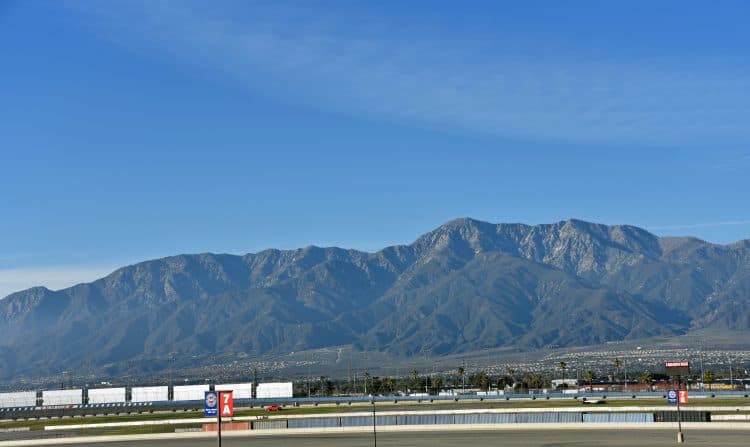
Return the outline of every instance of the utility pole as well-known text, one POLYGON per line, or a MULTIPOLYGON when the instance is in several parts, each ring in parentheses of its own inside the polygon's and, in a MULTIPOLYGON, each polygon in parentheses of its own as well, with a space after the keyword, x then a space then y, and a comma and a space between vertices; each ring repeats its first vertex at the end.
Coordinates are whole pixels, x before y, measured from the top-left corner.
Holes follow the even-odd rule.
POLYGON ((373 428, 373 435, 374 447, 377 447, 376 423, 376 415, 375 400, 373 396, 372 404, 372 408, 373 428))
POLYGON ((466 372, 465 367, 466 363, 464 359, 463 364, 463 371, 464 371, 462 375, 462 394, 466 393, 465 392, 465 380, 466 372))
POLYGON ((680 404, 679 393, 681 389, 681 376, 677 375, 677 387, 678 391, 677 408, 678 431, 677 438, 677 443, 684 443, 684 434, 682 433, 681 420, 681 413, 680 404))
POLYGON ((703 355, 703 339, 701 339, 700 346, 700 351, 699 349, 700 357, 701 378, 701 386, 700 388, 702 392, 704 390, 705 382, 704 376, 703 355))
POLYGON ((667 375, 677 379, 677 384, 676 390, 669 390, 668 399, 676 399, 676 402, 670 400, 670 403, 677 403, 677 420, 678 424, 677 443, 684 443, 684 435, 682 431, 681 401, 683 397, 687 401, 687 387, 683 392, 682 388, 681 377, 684 375, 690 375, 689 362, 679 361, 681 362, 665 362, 665 371, 667 375))
MULTIPOLYGON (((217 413, 217 425, 218 443, 218 447, 222 447, 222 443, 221 424, 221 408, 217 413)), ((217 394, 220 396, 220 393, 217 394)))

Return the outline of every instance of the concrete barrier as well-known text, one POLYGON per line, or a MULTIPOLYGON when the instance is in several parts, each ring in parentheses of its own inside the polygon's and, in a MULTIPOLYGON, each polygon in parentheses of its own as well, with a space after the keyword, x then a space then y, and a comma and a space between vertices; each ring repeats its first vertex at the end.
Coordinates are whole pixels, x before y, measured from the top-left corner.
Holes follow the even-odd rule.
MULTIPOLYGON (((222 432, 229 431, 250 430, 250 422, 230 422, 226 423, 222 422, 222 432)), ((218 424, 216 423, 202 424, 202 431, 207 432, 216 432, 218 429, 218 424)))
POLYGON ((713 422, 736 421, 750 421, 750 414, 718 414, 716 415, 712 415, 711 418, 713 422))
POLYGON ((54 431, 77 430, 83 429, 106 428, 122 427, 145 426, 168 425, 178 425, 197 424, 209 422, 216 422, 217 418, 190 418, 186 419, 175 419, 153 420, 119 422, 103 423, 77 424, 54 425, 45 426, 44 431, 54 431))

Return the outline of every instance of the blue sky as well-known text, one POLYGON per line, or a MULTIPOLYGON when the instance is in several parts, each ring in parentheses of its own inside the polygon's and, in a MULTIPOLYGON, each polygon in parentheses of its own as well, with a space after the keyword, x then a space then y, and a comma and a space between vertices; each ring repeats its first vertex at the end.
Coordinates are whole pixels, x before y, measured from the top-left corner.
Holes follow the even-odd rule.
POLYGON ((604 223, 639 225, 659 235, 692 235, 722 244, 749 237, 750 104, 749 7, 745 2, 635 1, 513 2, 357 1, 167 2, 133 0, 97 2, 7 1, 0 3, 0 104, 0 210, 0 295, 38 284, 56 288, 96 278, 121 265, 177 253, 212 252, 247 253, 264 249, 335 245, 373 251, 390 244, 407 243, 452 218, 468 216, 493 222, 548 223, 572 217, 604 223))

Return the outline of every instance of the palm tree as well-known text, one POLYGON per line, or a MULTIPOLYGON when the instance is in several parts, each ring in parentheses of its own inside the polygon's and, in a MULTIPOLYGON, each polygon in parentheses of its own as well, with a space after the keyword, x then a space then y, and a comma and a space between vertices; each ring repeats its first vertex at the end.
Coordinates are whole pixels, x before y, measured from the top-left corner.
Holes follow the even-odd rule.
POLYGON ((465 384, 465 368, 462 366, 458 368, 458 374, 461 379, 462 387, 462 393, 464 392, 465 384))
POLYGON ((443 380, 439 377, 435 379, 434 379, 432 383, 433 388, 435 393, 438 394, 443 387, 443 380))
POLYGON ((585 381, 586 380, 589 384, 589 392, 592 392, 593 386, 593 380, 595 380, 595 375, 593 371, 589 370, 584 374, 585 381))
POLYGON ((394 386, 395 384, 393 379, 389 376, 385 378, 383 382, 383 385, 390 390, 391 394, 393 394, 394 390, 394 386))
POLYGON ((470 382, 472 385, 480 388, 483 390, 487 390, 489 386, 490 381, 488 376, 484 371, 480 371, 470 377, 470 382))
POLYGON ((506 380, 506 384, 510 383, 510 388, 515 389, 515 381, 514 372, 515 372, 510 366, 507 370, 508 376, 508 380, 506 380))
POLYGON ((533 374, 527 378, 527 382, 530 388, 537 390, 542 387, 543 380, 540 374, 536 373, 533 374))
MULTIPOLYGON (((622 365, 622 361, 618 358, 615 358, 613 362, 614 365, 617 371, 616 375, 619 375, 620 369, 622 365)), ((615 380, 617 380, 617 378, 615 375, 615 380)))
POLYGON ((711 385, 715 378, 713 371, 709 370, 704 373, 704 382, 706 382, 709 386, 709 391, 711 391, 711 385))
POLYGON ((565 370, 567 369, 567 365, 566 362, 562 361, 559 364, 559 368, 561 369, 562 373, 562 383, 564 387, 565 385, 565 370))
POLYGON ((419 390, 419 372, 415 369, 410 372, 410 377, 412 381, 412 388, 415 389, 419 390))
POLYGON ((647 371, 642 373, 641 373, 639 377, 639 380, 641 383, 649 385, 649 390, 650 388, 653 377, 651 372, 647 371))
POLYGON ((319 377, 320 381, 320 394, 324 396, 325 394, 324 389, 325 391, 324 383, 326 378, 325 376, 321 376, 319 377))

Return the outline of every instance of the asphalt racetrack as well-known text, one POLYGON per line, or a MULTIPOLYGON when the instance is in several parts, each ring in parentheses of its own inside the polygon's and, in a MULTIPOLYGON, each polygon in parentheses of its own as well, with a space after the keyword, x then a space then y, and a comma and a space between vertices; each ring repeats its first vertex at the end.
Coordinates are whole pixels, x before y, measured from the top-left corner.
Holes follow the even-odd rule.
MULTIPOLYGON (((446 447, 515 446, 529 447, 626 446, 646 447, 657 446, 676 446, 676 431, 663 429, 655 430, 560 430, 547 429, 534 431, 526 430, 480 431, 449 432, 445 431, 429 432, 394 432, 377 434, 377 447, 446 447)), ((223 437, 222 447, 337 447, 374 447, 372 434, 357 433, 355 434, 315 435, 292 435, 223 437)), ((685 446, 695 445, 706 446, 750 446, 750 430, 692 430, 685 432, 685 446)), ((109 447, 195 447, 216 446, 216 439, 196 439, 162 440, 145 441, 88 443, 78 445, 90 447, 96 446, 109 447)))

